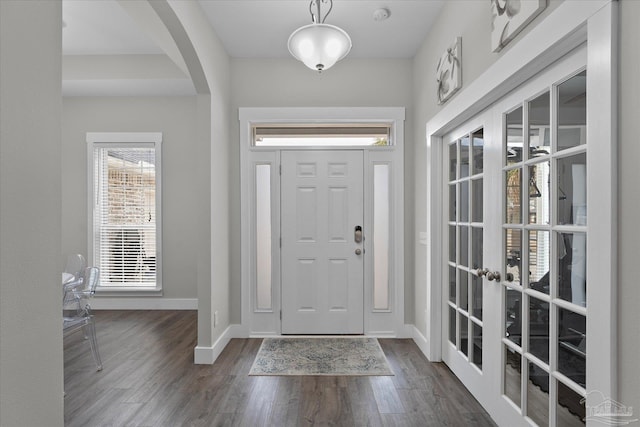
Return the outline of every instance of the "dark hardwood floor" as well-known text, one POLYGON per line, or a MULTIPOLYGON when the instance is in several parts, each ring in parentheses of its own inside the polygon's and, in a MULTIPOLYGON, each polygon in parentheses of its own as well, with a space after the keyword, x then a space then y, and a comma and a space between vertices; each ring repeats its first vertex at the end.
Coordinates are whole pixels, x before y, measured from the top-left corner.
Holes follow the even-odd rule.
POLYGON ((104 369, 97 373, 87 343, 80 332, 65 339, 65 425, 89 427, 98 426, 350 426, 494 426, 493 421, 444 364, 429 363, 411 339, 381 339, 380 343, 396 376, 376 377, 260 377, 247 375, 260 345, 261 339, 233 339, 213 365, 193 365, 193 350, 196 344, 196 311, 98 311, 96 315, 97 332, 104 369))

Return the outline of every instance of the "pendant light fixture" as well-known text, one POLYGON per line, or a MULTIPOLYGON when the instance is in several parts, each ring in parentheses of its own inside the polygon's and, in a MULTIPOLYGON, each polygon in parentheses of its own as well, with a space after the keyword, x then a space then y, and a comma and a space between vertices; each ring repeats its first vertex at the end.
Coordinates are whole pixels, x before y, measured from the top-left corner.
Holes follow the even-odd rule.
POLYGON ((302 62, 309 68, 321 72, 328 69, 348 54, 352 46, 351 39, 345 31, 338 27, 323 23, 333 7, 333 0, 310 0, 309 10, 312 18, 312 24, 300 27, 291 34, 288 41, 288 49, 294 57, 302 62), (328 11, 322 17, 321 10, 321 4, 328 5, 328 11))

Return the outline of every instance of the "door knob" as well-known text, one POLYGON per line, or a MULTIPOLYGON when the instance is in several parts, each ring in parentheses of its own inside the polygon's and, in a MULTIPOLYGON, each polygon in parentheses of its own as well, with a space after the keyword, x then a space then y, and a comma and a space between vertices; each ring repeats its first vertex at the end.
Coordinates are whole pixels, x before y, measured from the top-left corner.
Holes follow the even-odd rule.
POLYGON ((357 255, 361 255, 362 251, 360 248, 356 248, 358 249, 355 249, 355 254, 357 255))
POLYGON ((487 278, 489 281, 493 281, 494 280, 497 282, 499 282, 501 277, 499 272, 497 271, 493 272, 488 272, 487 274, 487 278))
POLYGON ((478 277, 482 277, 488 274, 489 272, 489 270, 487 269, 478 268, 476 271, 476 273, 478 277))

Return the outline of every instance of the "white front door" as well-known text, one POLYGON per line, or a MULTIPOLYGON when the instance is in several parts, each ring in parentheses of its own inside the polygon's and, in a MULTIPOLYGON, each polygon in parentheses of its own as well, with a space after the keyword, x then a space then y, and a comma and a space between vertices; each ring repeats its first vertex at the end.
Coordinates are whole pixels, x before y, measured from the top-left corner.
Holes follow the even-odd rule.
MULTIPOLYGON (((587 139, 587 87, 586 48, 577 50, 495 104, 486 111, 446 137, 444 189, 448 200, 445 214, 447 231, 443 247, 446 257, 443 305, 443 359, 500 425, 576 426, 585 425, 586 413, 584 399, 588 395, 587 340, 595 339, 593 329, 586 328, 594 306, 587 307, 587 245, 597 225, 588 218, 587 183, 597 183, 598 169, 587 169, 590 143, 587 139)), ((599 354, 591 352, 590 357, 599 358, 599 354)))
POLYGON ((364 330, 363 316, 364 290, 363 275, 364 271, 363 198, 363 152, 359 150, 342 150, 336 151, 309 150, 305 151, 282 151, 281 160, 282 308, 282 334, 362 334, 364 330))

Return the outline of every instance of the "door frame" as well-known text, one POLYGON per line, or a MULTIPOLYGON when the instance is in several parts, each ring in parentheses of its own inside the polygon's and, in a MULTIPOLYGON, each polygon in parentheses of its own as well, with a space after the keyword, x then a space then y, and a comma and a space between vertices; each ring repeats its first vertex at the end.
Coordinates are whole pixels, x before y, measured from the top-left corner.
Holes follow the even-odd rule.
POLYGON ((279 242, 280 232, 280 162, 282 150, 362 150, 364 157, 364 290, 364 334, 368 336, 387 337, 410 337, 411 332, 404 322, 405 297, 404 288, 404 132, 405 107, 361 107, 347 108, 303 107, 293 108, 265 107, 261 108, 239 108, 240 136, 241 216, 241 324, 233 335, 240 337, 254 337, 277 336, 281 334, 281 263, 279 242), (372 123, 376 122, 391 123, 391 146, 353 147, 256 147, 252 142, 252 124, 293 123, 372 123), (376 311, 373 307, 373 239, 366 237, 373 226, 373 170, 375 164, 388 164, 390 168, 390 226, 389 309, 376 311), (256 264, 255 165, 270 165, 272 274, 271 279, 271 307, 259 310, 256 305, 256 264))
MULTIPOLYGON (((589 335, 598 338, 587 340, 587 353, 598 356, 587 358, 588 390, 597 390, 615 401, 617 392, 616 345, 616 247, 616 204, 617 87, 617 31, 618 3, 610 0, 595 0, 587 2, 564 2, 505 53, 484 73, 452 100, 426 124, 427 162, 427 224, 426 303, 428 314, 424 351, 430 361, 440 361, 442 356, 441 339, 443 319, 442 306, 442 285, 445 275, 441 250, 444 237, 442 230, 442 176, 443 136, 461 125, 581 44, 587 43, 588 139, 590 143, 587 167, 594 171, 600 163, 610 166, 595 180, 592 176, 588 178, 588 199, 599 201, 588 205, 589 224, 605 224, 600 227, 589 226, 589 242, 599 242, 588 244, 587 253, 588 259, 599 259, 598 263, 591 262, 587 269, 589 280, 587 290, 590 301, 598 301, 598 310, 589 309, 588 320, 589 335)), ((597 403, 588 395, 587 407, 597 403)))

